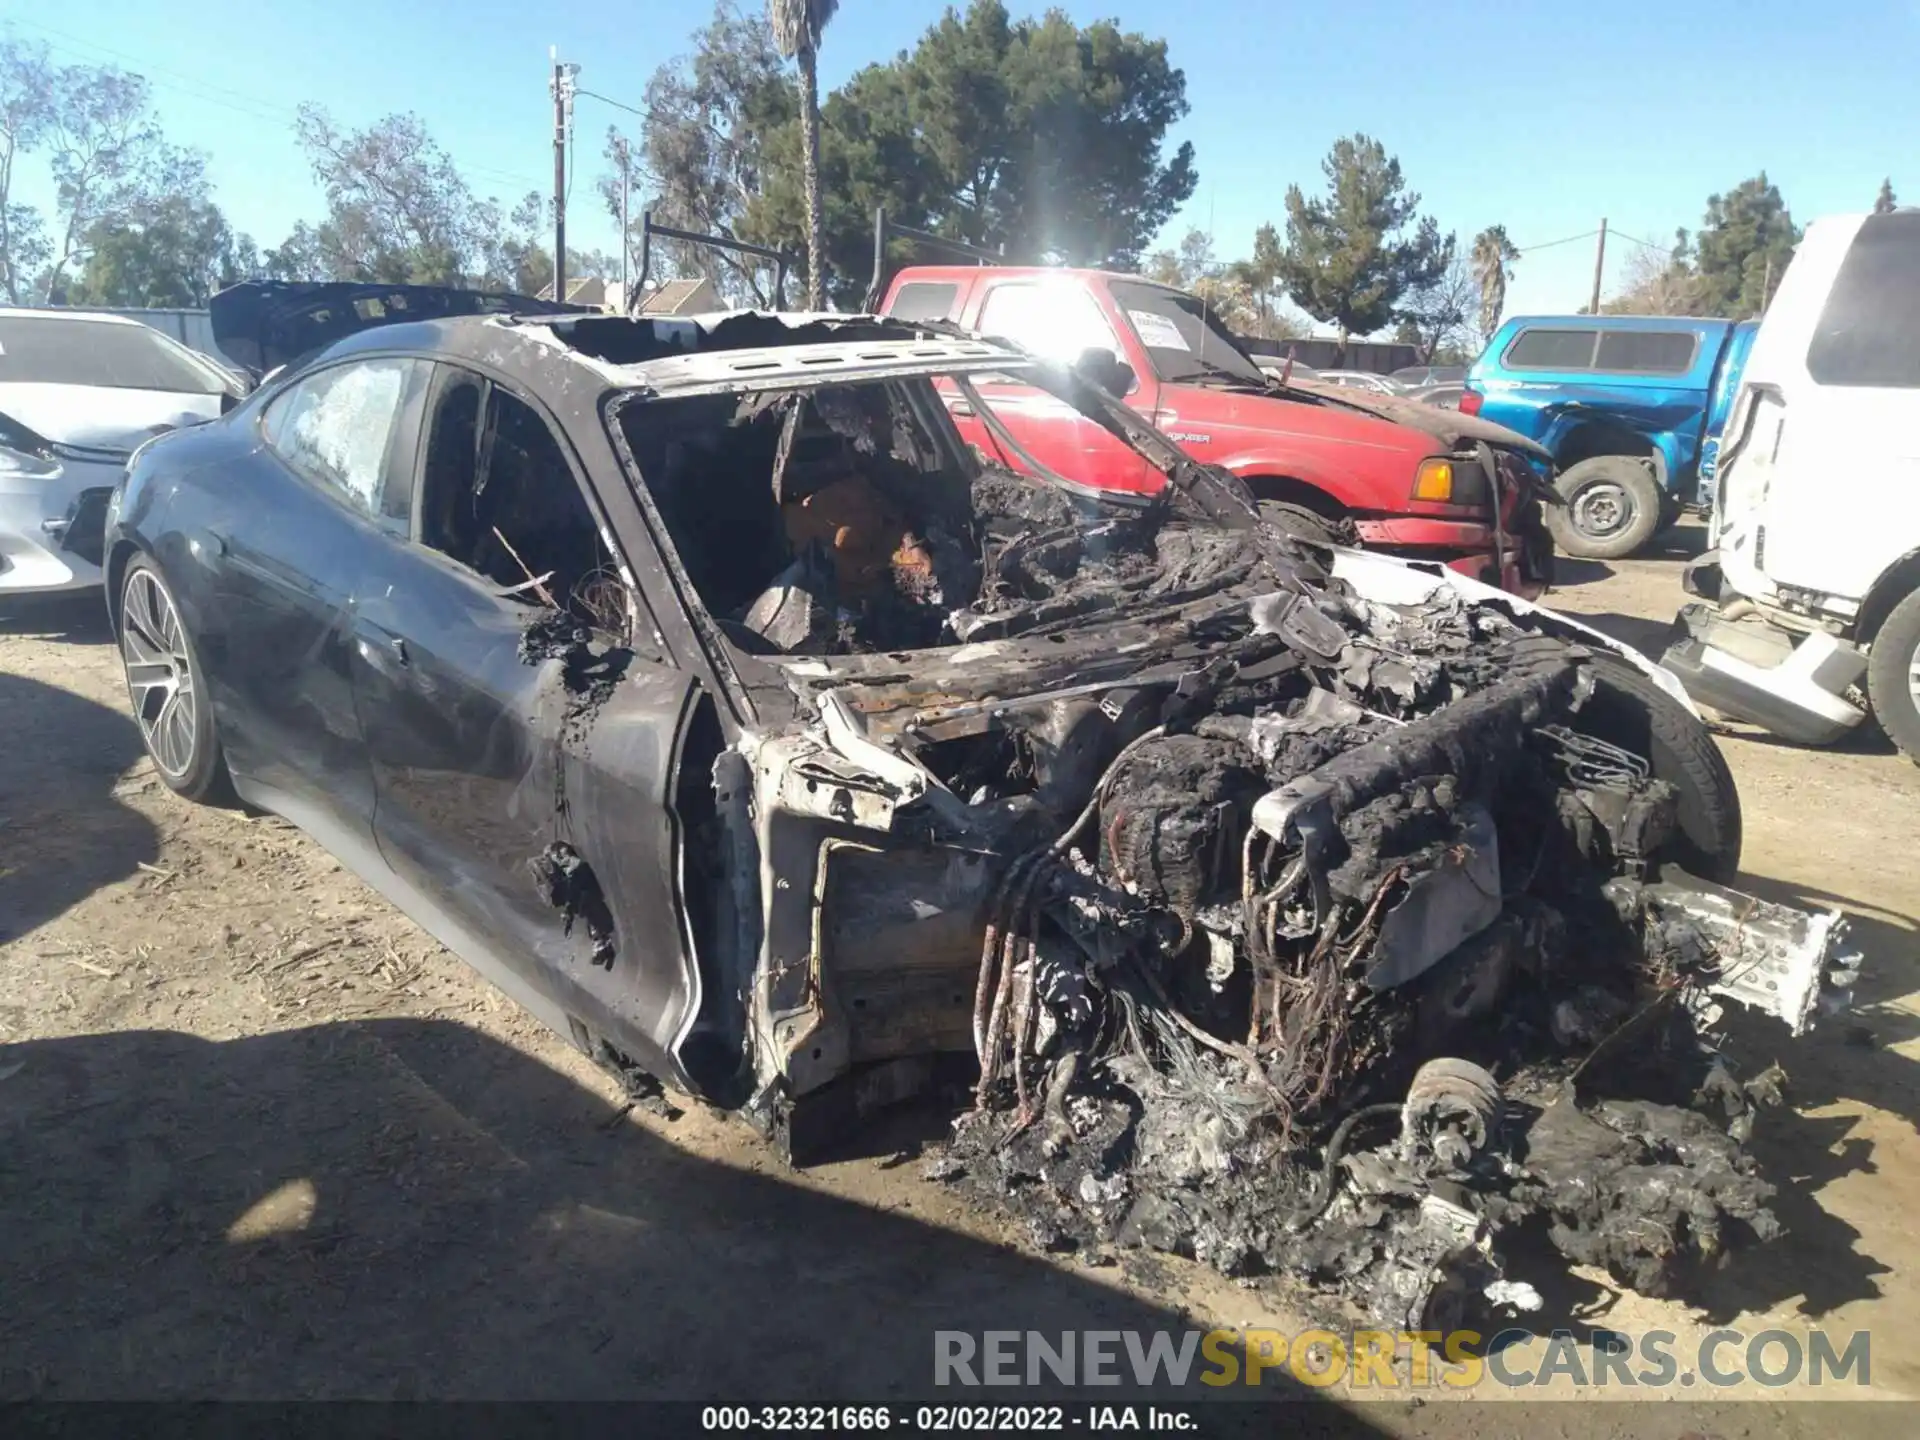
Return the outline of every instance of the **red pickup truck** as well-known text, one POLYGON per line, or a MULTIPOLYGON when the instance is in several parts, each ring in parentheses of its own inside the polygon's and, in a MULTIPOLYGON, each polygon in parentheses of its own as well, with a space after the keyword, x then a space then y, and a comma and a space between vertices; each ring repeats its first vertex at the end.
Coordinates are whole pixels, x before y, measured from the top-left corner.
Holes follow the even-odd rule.
MULTIPOLYGON (((1262 499, 1301 506, 1329 519, 1351 519, 1368 547, 1441 561, 1509 592, 1535 599, 1551 579, 1552 544, 1540 516, 1531 442, 1502 427, 1416 402, 1279 385, 1259 369, 1197 297, 1135 276, 1097 271, 995 266, 909 266, 887 284, 879 312, 907 321, 943 321, 1014 343, 1044 358, 1075 364, 1090 350, 1110 352, 1132 372, 1117 371, 1127 403, 1197 458, 1235 473, 1262 499)), ((1145 491, 1164 481, 1123 444, 1041 390, 1007 379, 975 382, 1008 431, 1039 463, 1077 480, 1109 489, 1145 491)), ((1005 464, 1018 468, 956 390, 946 400, 968 442, 1005 464)))

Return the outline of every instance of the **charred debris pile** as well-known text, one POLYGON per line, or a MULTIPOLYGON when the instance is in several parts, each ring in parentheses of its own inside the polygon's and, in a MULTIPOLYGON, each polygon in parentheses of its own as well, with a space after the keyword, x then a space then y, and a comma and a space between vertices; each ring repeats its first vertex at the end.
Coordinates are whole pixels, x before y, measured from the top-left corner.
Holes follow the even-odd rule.
POLYGON ((839 399, 742 401, 731 434, 758 435, 781 517, 716 576, 731 637, 771 657, 810 731, 844 763, 889 752, 866 828, 887 830, 884 846, 983 857, 969 1038, 980 1064, 976 1101, 936 1170, 1014 1210, 1048 1246, 1127 1242, 1198 1257, 1234 1275, 1286 1273, 1350 1298, 1379 1323, 1424 1328, 1475 1305, 1538 1303, 1524 1272, 1506 1273, 1507 1243, 1524 1232, 1641 1290, 1660 1294, 1734 1245, 1774 1234, 1767 1184, 1740 1145, 1779 1076, 1737 1076, 1711 1036, 1726 999, 1767 1010, 1799 1034, 1852 978, 1838 923, 1718 888, 1734 866, 1738 804, 1709 740, 1679 773, 1657 774, 1647 707, 1693 724, 1646 676, 1547 616, 1385 565, 1367 581, 1265 519, 1238 482, 1110 424, 1170 480, 1158 502, 1123 508, 994 470, 959 472, 930 453, 900 394, 877 386, 839 399), (1717 839, 1690 810, 1735 806, 1717 839))

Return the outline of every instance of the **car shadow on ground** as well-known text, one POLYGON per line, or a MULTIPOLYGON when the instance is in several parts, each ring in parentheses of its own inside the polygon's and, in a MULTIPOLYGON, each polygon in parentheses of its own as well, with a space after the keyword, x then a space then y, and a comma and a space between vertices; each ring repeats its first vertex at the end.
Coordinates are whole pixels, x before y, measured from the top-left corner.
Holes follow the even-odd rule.
POLYGON ((67 690, 19 675, 0 672, 0 715, 6 716, 9 743, 0 747, 0 942, 15 939, 59 915, 101 887, 132 875, 141 863, 155 860, 159 843, 153 825, 114 793, 127 771, 146 757, 139 731, 129 715, 67 690))
POLYGON ((1775 735, 1757 726, 1741 721, 1721 719, 1714 722, 1715 733, 1767 749, 1800 751, 1815 753, 1822 749, 1841 754, 1876 756, 1892 756, 1898 753, 1897 749, 1870 715, 1834 743, 1823 747, 1810 746, 1775 735))
MULTIPOLYGON (((1557 554, 1553 561, 1552 587, 1556 590, 1596 583, 1612 578, 1616 573, 1613 567, 1602 561, 1582 559, 1557 554)), ((1550 594, 1546 603, 1552 603, 1550 594)))
MULTIPOLYGON (((1625 562, 1687 562, 1699 557, 1707 548, 1707 530, 1702 523, 1683 523, 1658 535, 1630 557, 1625 557, 1625 562)), ((1571 556, 1557 551, 1554 558, 1553 583, 1556 588, 1567 588, 1609 579, 1618 573, 1619 560, 1613 562, 1571 556)))
MULTIPOLYGON (((781 1172, 763 1174, 697 1157, 628 1120, 602 1095, 471 1027, 432 1019, 331 1024, 219 1042, 173 1032, 137 1031, 28 1042, 0 1048, 0 1291, 0 1398, 206 1397, 792 1400, 932 1399, 936 1331, 1188 1330, 1190 1320, 1079 1273, 892 1211, 876 1210, 819 1192, 781 1172)), ((1024 1390, 943 1394, 945 1399, 1033 1400, 1024 1390)), ((1203 1387, 1188 1385, 1182 1401, 1212 1400, 1203 1387)))
POLYGON ((1569 618, 1577 620, 1626 645, 1657 662, 1669 643, 1671 624, 1616 612, 1568 612, 1569 618))
POLYGON ((1637 559, 1658 561, 1663 560, 1688 561, 1697 558, 1706 551, 1708 532, 1704 523, 1692 521, 1674 526, 1656 536, 1636 555, 1637 559))
POLYGON ((18 597, 0 601, 0 636, 20 636, 78 644, 109 644, 114 639, 101 594, 97 590, 78 594, 18 597))
MULTIPOLYGON (((1892 1048, 1920 1038, 1920 1017, 1903 1006, 1906 997, 1920 991, 1920 920, 1899 913, 1865 907, 1851 899, 1765 877, 1742 874, 1737 884, 1764 900, 1816 910, 1841 909, 1847 913, 1847 943, 1865 958, 1848 1013, 1824 1019, 1798 1046, 1794 1058, 1794 1095, 1798 1104, 1817 1106, 1850 1100, 1863 1101, 1920 1126, 1920 1066, 1892 1048)), ((1755 1032, 1754 1041, 1765 1040, 1764 1032, 1755 1032)))

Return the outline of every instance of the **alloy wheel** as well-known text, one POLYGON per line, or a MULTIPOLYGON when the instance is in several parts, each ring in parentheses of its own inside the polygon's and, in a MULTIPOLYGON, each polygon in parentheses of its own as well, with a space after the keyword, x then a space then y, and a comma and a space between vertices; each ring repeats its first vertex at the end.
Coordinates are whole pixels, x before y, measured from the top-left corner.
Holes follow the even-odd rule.
POLYGON ((184 777, 196 760, 197 707, 200 699, 184 633, 173 599, 157 574, 141 567, 131 574, 122 598, 121 647, 133 709, 149 752, 156 764, 170 777, 184 777))

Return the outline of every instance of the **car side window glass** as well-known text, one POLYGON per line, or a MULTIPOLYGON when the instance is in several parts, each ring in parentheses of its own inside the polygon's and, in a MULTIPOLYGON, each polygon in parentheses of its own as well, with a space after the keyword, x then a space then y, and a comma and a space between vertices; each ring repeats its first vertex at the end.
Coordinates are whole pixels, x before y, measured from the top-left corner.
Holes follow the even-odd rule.
POLYGON ((1510 369, 1562 370, 1591 369, 1598 332, 1592 329, 1559 329, 1533 328, 1524 331, 1508 346, 1504 358, 1504 365, 1510 369))
POLYGON ((1649 374, 1682 374, 1692 367, 1697 347, 1696 336, 1690 331, 1633 331, 1601 331, 1595 368, 1602 371, 1649 374))
POLYGON ((481 420, 490 386, 478 375, 442 367, 423 428, 418 534, 421 542, 457 560, 471 553, 476 541, 475 495, 480 457, 481 420))
POLYGON ((1805 364, 1816 384, 1847 387, 1920 389, 1920 213, 1899 212, 1869 216, 1861 225, 1841 265, 1814 330, 1805 364))
POLYGON ((411 365, 388 453, 380 499, 378 518, 386 529, 404 537, 410 535, 425 408, 435 370, 431 363, 421 362, 411 365))
POLYGON ((906 322, 941 321, 948 319, 959 293, 957 283, 908 282, 900 287, 887 311, 890 318, 906 322))
POLYGON ((475 574, 499 595, 529 605, 558 607, 599 628, 622 634, 630 628, 631 600, 561 444, 544 418, 526 402, 477 376, 447 368, 429 406, 420 483, 418 540, 475 574))
POLYGON ((420 363, 402 358, 378 358, 331 367, 294 383, 271 403, 264 418, 263 434, 269 446, 297 473, 369 516, 379 515, 389 460, 400 431, 400 414, 409 383, 420 363))
POLYGON ((1074 363, 1087 349, 1102 349, 1121 354, 1113 330, 1094 298, 1083 288, 1065 284, 1014 283, 997 285, 990 291, 982 307, 976 329, 986 336, 1010 340, 1036 355, 1063 363, 1074 363))

